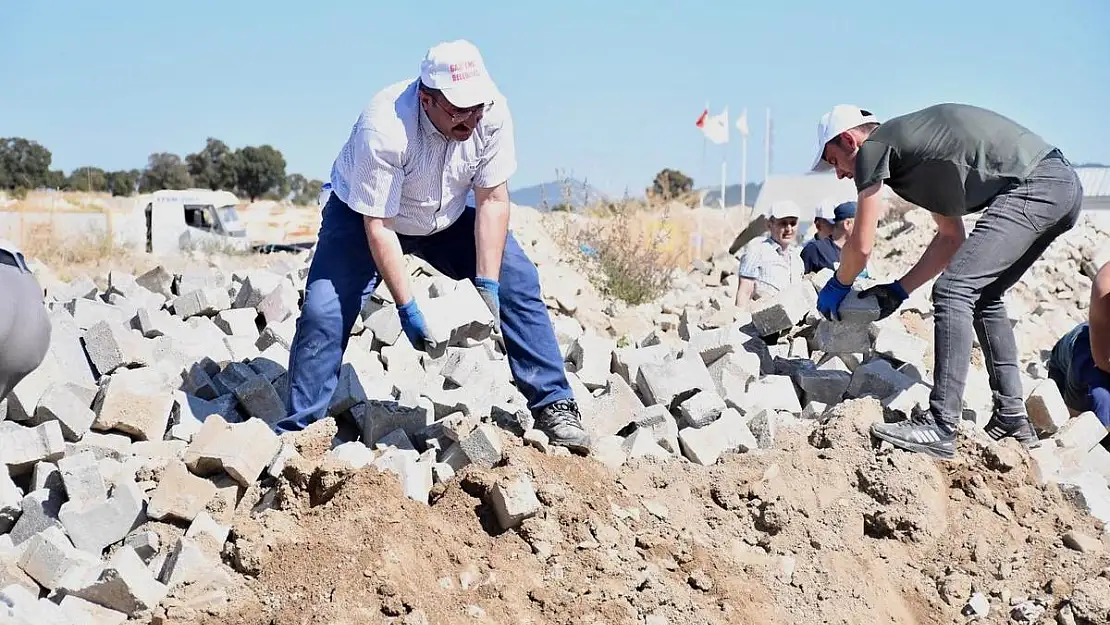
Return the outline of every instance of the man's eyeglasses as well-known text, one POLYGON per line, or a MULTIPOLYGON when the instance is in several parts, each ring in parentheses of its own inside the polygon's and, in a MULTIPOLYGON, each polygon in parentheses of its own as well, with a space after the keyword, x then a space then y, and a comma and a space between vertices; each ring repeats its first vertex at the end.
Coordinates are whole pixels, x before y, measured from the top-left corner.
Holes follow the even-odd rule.
POLYGON ((482 104, 466 109, 458 109, 452 106, 448 109, 448 104, 442 103, 438 97, 432 97, 435 104, 445 112, 453 123, 461 123, 473 116, 481 114, 486 110, 486 104, 482 104))
POLYGON ((776 226, 783 227, 796 227, 798 224, 798 219, 793 217, 789 218, 780 218, 774 221, 776 226))

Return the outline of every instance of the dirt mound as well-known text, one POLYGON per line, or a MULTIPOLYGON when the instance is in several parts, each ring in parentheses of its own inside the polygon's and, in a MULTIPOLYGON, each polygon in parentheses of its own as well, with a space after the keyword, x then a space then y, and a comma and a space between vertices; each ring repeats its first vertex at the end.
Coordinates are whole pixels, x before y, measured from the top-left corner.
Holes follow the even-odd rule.
POLYGON ((246 578, 228 605, 208 613, 187 608, 169 609, 161 622, 245 625, 400 623, 648 623, 653 624, 768 623, 920 624, 966 622, 962 612, 975 592, 990 600, 988 622, 1008 622, 1014 609, 1053 614, 1062 606, 1080 622, 1098 622, 1110 587, 1095 575, 1110 565, 1107 551, 1085 553, 1065 547, 1061 537, 1069 531, 1101 537, 1097 521, 1077 513, 1054 486, 1037 487, 1029 474, 1027 455, 1014 445, 988 445, 961 437, 962 460, 945 464, 872 443, 865 429, 884 414, 877 400, 863 399, 841 403, 817 426, 803 423, 782 432, 781 450, 735 455, 712 467, 642 458, 628 462, 615 476, 598 463, 542 454, 512 440, 503 462, 490 471, 470 465, 453 481, 436 486, 429 506, 406 499, 395 477, 370 467, 356 471, 320 459, 334 430, 318 429, 298 445, 306 458, 287 467, 272 488, 272 509, 237 519, 224 558, 246 578), (500 478, 530 476, 543 509, 514 530, 500 531, 486 493, 500 478))

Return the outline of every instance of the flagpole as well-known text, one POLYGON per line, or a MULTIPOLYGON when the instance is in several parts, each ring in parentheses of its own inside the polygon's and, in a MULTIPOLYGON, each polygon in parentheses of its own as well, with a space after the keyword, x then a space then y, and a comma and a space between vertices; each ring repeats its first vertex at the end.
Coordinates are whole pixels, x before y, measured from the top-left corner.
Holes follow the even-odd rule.
POLYGON ((769 179, 770 167, 771 139, 771 110, 769 106, 766 110, 765 150, 765 157, 764 162, 765 166, 764 183, 769 179))
MULTIPOLYGON (((747 206, 746 201, 746 173, 747 151, 747 132, 742 132, 741 135, 742 149, 741 172, 741 178, 740 182, 741 186, 741 206, 743 207, 747 206)), ((745 108, 742 114, 746 125, 747 113, 747 109, 745 108)))
POLYGON ((703 181, 706 177, 707 171, 706 172, 707 164, 707 148, 708 142, 707 138, 703 133, 703 146, 701 164, 700 170, 703 181))
MULTIPOLYGON (((696 224, 694 236, 694 244, 693 246, 695 257, 700 259, 701 253, 702 219, 702 210, 704 206, 705 193, 699 193, 699 199, 696 218, 696 224)), ((701 168, 701 174, 704 180, 706 179, 707 151, 708 140, 707 135, 703 132, 703 144, 701 168)), ((709 102, 707 98, 705 102, 705 110, 707 115, 709 112, 709 102)), ((688 259, 691 262, 695 259, 688 259)))
MULTIPOLYGON (((727 167, 728 143, 726 142, 722 149, 721 178, 721 207, 723 211, 726 207, 726 181, 727 167)), ((730 128, 730 122, 728 109, 727 105, 724 110, 725 122, 725 128, 727 132, 730 128)), ((731 136, 731 131, 728 135, 731 136)))
POLYGON ((724 209, 727 205, 725 201, 726 186, 726 182, 727 160, 723 158, 721 166, 721 208, 724 209))

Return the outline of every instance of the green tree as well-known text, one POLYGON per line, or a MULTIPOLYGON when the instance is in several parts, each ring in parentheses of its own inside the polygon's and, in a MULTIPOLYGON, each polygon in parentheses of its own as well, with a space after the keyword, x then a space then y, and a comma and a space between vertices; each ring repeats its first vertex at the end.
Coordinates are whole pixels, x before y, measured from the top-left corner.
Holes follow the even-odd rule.
POLYGON ((186 155, 186 165, 195 185, 214 190, 235 190, 237 182, 238 173, 236 154, 223 142, 209 136, 204 147, 200 152, 186 155))
POLYGON ((261 146, 247 146, 236 151, 237 181, 237 190, 252 201, 270 192, 282 193, 286 183, 286 163, 282 153, 269 145, 261 146))
POLYGON ((138 170, 133 170, 125 171, 121 170, 110 172, 106 174, 108 190, 113 196, 129 196, 134 193, 142 176, 142 172, 138 170))
POLYGON ((308 180, 302 175, 298 173, 287 175, 286 181, 286 185, 290 194, 295 198, 304 193, 308 180))
POLYGON ((143 171, 139 191, 148 192, 166 189, 185 189, 193 186, 193 182, 187 167, 178 155, 170 153, 154 153, 149 156, 147 168, 143 171))
POLYGON ((63 170, 51 170, 47 172, 45 180, 41 186, 52 189, 62 189, 66 188, 68 179, 63 170))
POLYGON ((312 179, 307 181, 303 192, 298 203, 307 205, 316 203, 322 190, 324 183, 322 180, 312 179))
POLYGON ((0 188, 9 189, 33 189, 47 184, 50 179, 51 152, 39 143, 18 137, 0 139, 0 188))
POLYGON ((693 179, 678 170, 665 168, 655 176, 652 187, 649 191, 650 194, 663 200, 671 200, 686 194, 693 190, 693 179))
POLYGON ((288 196, 291 202, 298 205, 310 205, 316 202, 324 184, 321 180, 309 179, 300 174, 295 173, 289 175, 287 178, 288 196))
MULTIPOLYGON (((303 183, 296 187, 291 187, 291 191, 292 195, 291 200, 294 204, 301 205, 311 205, 316 204, 324 183, 322 181, 314 179, 304 179, 302 175, 303 183)), ((299 176, 299 174, 294 175, 299 176)))
POLYGON ((65 183, 65 188, 69 190, 92 192, 103 192, 109 190, 109 184, 107 175, 105 171, 96 167, 86 166, 75 169, 70 175, 65 183))

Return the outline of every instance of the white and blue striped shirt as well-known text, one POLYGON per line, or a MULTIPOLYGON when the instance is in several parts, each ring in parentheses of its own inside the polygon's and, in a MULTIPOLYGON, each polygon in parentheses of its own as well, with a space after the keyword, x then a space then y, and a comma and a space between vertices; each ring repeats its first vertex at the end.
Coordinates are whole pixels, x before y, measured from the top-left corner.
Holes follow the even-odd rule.
POLYGON ((794 245, 784 248, 769 235, 748 243, 739 262, 739 276, 755 281, 753 295, 755 299, 771 297, 789 287, 802 281, 804 273, 804 264, 798 246, 794 245))
POLYGON ((356 121, 348 139, 333 164, 331 182, 334 193, 352 209, 367 216, 393 219, 393 230, 400 234, 417 236, 428 235, 446 228, 456 221, 465 209, 468 194, 474 187, 491 188, 507 181, 517 168, 512 120, 507 102, 500 100, 487 110, 471 137, 463 142, 446 139, 432 124, 419 104, 417 78, 390 85, 375 95, 356 121))

